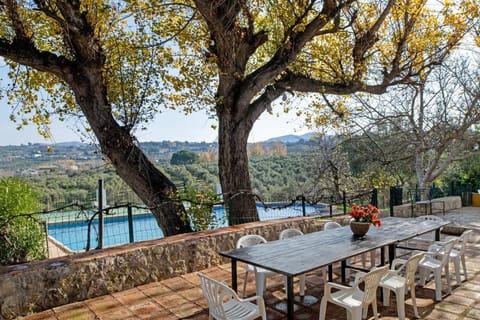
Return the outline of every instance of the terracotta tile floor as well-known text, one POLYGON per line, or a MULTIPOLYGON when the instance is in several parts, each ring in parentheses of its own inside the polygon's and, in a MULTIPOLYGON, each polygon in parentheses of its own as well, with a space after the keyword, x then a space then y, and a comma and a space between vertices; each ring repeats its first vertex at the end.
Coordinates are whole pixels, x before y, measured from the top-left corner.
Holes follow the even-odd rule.
MULTIPOLYGON (((55 319, 70 319, 74 320, 93 319, 104 319, 108 320, 121 319, 208 319, 208 308, 201 291, 199 279, 195 272, 183 276, 141 286, 128 290, 96 298, 59 307, 29 316, 17 318, 22 320, 55 319)), ((446 284, 444 288, 444 299, 440 302, 434 303, 434 285, 431 281, 424 288, 417 287, 417 303, 420 315, 422 319, 480 320, 480 230, 477 231, 468 247, 467 267, 469 279, 458 286, 452 275, 452 295, 446 295, 446 284)), ((323 293, 323 280, 320 272, 307 274, 307 284, 306 296, 302 299, 296 296, 295 309, 295 319, 318 319, 319 301, 323 293)), ((287 319, 286 312, 285 295, 282 276, 267 279, 267 289, 264 295, 267 308, 267 318, 271 320, 287 319)), ((230 264, 201 271, 213 277, 230 283, 230 264)), ((390 307, 383 307, 379 300, 379 311, 383 320, 396 319, 395 295, 391 294, 390 307)), ((327 308, 327 319, 346 319, 345 310, 329 304, 327 308)), ((247 295, 253 295, 255 290, 254 276, 250 275, 247 284, 247 295)), ((476 212, 467 219, 472 225, 480 224, 480 211, 477 207, 476 212)), ((407 319, 413 319, 413 310, 411 304, 411 299, 407 295, 406 306, 407 319)), ((238 287, 240 292, 243 286, 243 266, 239 265, 239 272, 238 287)), ((374 318, 370 307, 368 318, 374 318)), ((450 274, 454 275, 453 265, 450 274)), ((338 268, 333 271, 338 273, 338 268)))

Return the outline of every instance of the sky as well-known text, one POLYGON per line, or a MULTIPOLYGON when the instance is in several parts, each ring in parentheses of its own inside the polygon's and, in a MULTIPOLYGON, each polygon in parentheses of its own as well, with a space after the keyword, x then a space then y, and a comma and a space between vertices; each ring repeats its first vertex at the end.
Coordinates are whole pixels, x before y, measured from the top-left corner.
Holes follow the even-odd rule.
MULTIPOLYGON (((207 118, 206 113, 198 112, 187 116, 180 112, 169 110, 159 114, 153 122, 149 124, 148 129, 144 131, 138 131, 135 135, 140 142, 171 140, 169 141, 211 142, 215 141, 217 137, 217 130, 211 128, 215 121, 207 118)), ((81 138, 76 131, 75 123, 55 121, 51 128, 53 140, 46 140, 37 133, 35 126, 30 125, 21 130, 17 130, 15 124, 9 120, 10 108, 4 100, 0 100, 0 146, 28 144, 29 143, 42 143, 53 144, 62 142, 81 141, 81 138)), ((300 135, 312 131, 302 126, 301 120, 295 119, 295 112, 278 117, 265 112, 256 123, 249 137, 249 142, 255 142, 262 141, 275 137, 291 134, 300 135)))

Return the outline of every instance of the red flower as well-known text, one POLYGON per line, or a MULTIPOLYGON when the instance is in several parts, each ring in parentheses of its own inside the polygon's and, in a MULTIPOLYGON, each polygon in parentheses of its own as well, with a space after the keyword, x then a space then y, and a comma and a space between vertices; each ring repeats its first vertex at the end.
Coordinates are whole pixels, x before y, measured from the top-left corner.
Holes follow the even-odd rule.
POLYGON ((365 207, 366 206, 353 205, 351 210, 349 214, 355 221, 360 222, 368 222, 373 224, 374 226, 379 227, 382 225, 381 221, 379 218, 379 209, 371 204, 369 204, 365 207))

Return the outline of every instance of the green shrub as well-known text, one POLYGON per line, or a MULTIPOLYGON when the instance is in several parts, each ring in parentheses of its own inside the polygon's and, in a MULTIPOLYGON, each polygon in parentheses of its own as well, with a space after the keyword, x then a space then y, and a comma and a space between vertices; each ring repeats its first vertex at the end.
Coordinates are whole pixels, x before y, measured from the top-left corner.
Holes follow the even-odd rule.
POLYGON ((45 235, 38 216, 30 213, 38 211, 40 207, 39 194, 32 189, 24 180, 17 178, 4 178, 0 180, 0 265, 5 265, 21 263, 45 258, 46 254, 45 235))
POLYGON ((181 217, 184 221, 188 221, 194 231, 201 231, 215 228, 218 225, 224 223, 223 219, 217 216, 214 211, 214 206, 220 202, 218 195, 211 188, 200 188, 198 189, 191 186, 185 186, 184 189, 170 195, 171 199, 179 204, 183 204, 185 208, 185 212, 180 212, 181 217))

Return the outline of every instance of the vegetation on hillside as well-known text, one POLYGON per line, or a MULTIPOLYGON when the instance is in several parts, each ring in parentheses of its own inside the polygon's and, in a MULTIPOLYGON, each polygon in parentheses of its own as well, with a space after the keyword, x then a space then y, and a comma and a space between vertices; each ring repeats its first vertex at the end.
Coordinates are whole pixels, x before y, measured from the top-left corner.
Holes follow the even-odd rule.
POLYGON ((24 181, 18 178, 4 178, 0 180, 0 265, 7 265, 27 262, 33 260, 38 260, 46 257, 46 238, 38 216, 25 214, 38 211, 41 207, 38 199, 39 193, 24 181))

